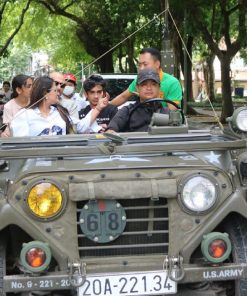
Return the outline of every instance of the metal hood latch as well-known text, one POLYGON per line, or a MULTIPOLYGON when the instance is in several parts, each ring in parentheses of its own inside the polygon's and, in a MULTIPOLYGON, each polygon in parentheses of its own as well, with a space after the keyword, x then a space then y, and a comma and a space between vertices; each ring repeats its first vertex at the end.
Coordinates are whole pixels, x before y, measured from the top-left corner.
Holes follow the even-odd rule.
POLYGON ((85 283, 86 279, 86 264, 78 260, 77 262, 76 260, 68 263, 69 271, 69 281, 72 286, 77 288, 78 287, 82 286, 85 283))

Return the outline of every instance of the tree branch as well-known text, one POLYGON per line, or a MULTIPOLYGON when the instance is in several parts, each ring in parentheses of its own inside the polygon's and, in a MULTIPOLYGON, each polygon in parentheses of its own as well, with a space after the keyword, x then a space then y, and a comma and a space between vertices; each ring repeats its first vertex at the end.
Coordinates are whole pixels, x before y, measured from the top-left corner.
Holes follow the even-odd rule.
POLYGON ((198 7, 197 10, 192 11, 193 15, 193 17, 197 26, 200 30, 204 37, 204 38, 208 45, 211 51, 217 55, 217 56, 221 56, 222 53, 221 52, 218 46, 219 45, 215 42, 213 38, 210 34, 207 28, 204 24, 200 15, 198 12, 198 7))
MULTIPOLYGON (((0 24, 1 26, 4 11, 7 3, 7 2, 8 1, 4 2, 0 10, 0 24)), ((1 29, 0 27, 0 31, 1 33, 1 29)))
POLYGON ((73 0, 61 9, 65 10, 74 4, 80 1, 77 0, 73 0))
POLYGON ((41 5, 45 6, 45 8, 49 10, 51 13, 55 14, 55 12, 52 8, 48 3, 45 2, 47 1, 40 0, 39 3, 39 4, 43 4, 41 5))
POLYGON ((237 38, 232 44, 232 53, 234 56, 237 52, 239 50, 246 39, 247 30, 246 25, 246 21, 247 5, 247 1, 245 0, 239 0, 239 6, 238 4, 239 9, 239 13, 238 26, 239 30, 238 31, 239 33, 237 38))
POLYGON ((30 4, 32 0, 28 0, 26 5, 25 8, 23 8, 20 18, 19 23, 15 30, 14 31, 6 41, 4 45, 0 49, 0 56, 2 56, 6 50, 10 43, 13 39, 16 34, 18 33, 22 26, 24 22, 24 18, 25 14, 29 8, 30 4))
POLYGON ((72 1, 67 5, 66 4, 65 8, 61 8, 58 4, 57 6, 57 1, 49 0, 42 0, 37 3, 39 3, 43 5, 53 14, 60 15, 70 19, 80 24, 81 23, 81 19, 75 15, 70 13, 64 10, 70 6, 75 3, 79 1, 76 0, 72 1))
POLYGON ((237 5, 233 7, 227 11, 228 15, 229 15, 233 13, 239 9, 240 5, 238 3, 237 5))
POLYGON ((226 0, 222 0, 221 2, 220 0, 220 5, 222 13, 222 15, 224 20, 223 25, 223 30, 222 34, 224 35, 225 41, 227 48, 230 48, 231 44, 230 34, 229 29, 230 31, 230 26, 229 15, 227 11, 226 10, 226 0))

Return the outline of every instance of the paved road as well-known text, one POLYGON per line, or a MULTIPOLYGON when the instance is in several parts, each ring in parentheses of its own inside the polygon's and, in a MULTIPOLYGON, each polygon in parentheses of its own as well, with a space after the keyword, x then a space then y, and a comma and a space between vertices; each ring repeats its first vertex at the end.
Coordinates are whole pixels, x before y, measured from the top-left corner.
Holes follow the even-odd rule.
MULTIPOLYGON (((212 110, 208 109, 198 108, 194 108, 195 110, 198 114, 196 115, 189 115, 187 116, 189 125, 191 129, 208 129, 213 126, 217 125, 217 119, 215 118, 215 114, 212 110)), ((216 113, 220 119, 221 111, 216 111, 216 113)))

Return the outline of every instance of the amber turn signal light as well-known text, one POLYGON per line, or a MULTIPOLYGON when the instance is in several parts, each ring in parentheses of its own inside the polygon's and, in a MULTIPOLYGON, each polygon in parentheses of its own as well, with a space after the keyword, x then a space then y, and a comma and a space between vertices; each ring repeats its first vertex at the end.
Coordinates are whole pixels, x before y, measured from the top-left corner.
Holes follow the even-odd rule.
POLYGON ((31 248, 26 254, 26 261, 31 267, 35 267, 35 268, 39 267, 43 265, 46 259, 46 255, 44 251, 45 250, 43 250, 39 248, 31 248))
POLYGON ((224 261, 229 257, 231 253, 232 247, 229 237, 227 233, 213 232, 203 236, 203 241, 202 239, 201 247, 202 253, 206 260, 213 263, 220 263, 224 261))
POLYGON ((225 242, 225 241, 218 239, 213 241, 212 241, 209 246, 209 250, 208 250, 210 255, 215 258, 219 258, 223 256, 227 250, 227 246, 225 242))
POLYGON ((27 271, 31 272, 35 272, 39 273, 45 271, 49 266, 51 259, 51 251, 47 243, 45 243, 38 241, 31 241, 31 242, 23 244, 20 256, 20 261, 27 271))

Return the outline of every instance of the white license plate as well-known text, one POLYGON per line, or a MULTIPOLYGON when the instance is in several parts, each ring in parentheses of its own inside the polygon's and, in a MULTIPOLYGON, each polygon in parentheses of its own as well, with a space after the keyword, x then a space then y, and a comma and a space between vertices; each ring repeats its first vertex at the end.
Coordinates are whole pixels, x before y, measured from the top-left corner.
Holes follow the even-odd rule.
POLYGON ((87 276, 86 280, 83 286, 79 288, 78 296, 120 296, 124 295, 128 296, 137 295, 150 295, 171 294, 175 294, 177 290, 177 283, 169 279, 166 271, 160 271, 156 272, 147 272, 125 273, 110 275, 87 276))

